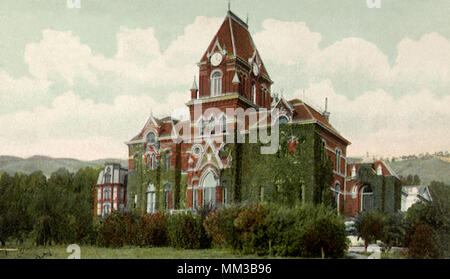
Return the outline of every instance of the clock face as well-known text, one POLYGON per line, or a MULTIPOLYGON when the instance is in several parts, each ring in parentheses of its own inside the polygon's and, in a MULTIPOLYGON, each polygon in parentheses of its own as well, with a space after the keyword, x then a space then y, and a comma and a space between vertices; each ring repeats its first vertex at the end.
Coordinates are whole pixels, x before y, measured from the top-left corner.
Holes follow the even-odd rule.
POLYGON ((211 57, 211 64, 214 66, 218 66, 222 61, 222 55, 219 53, 218 52, 214 53, 211 57))
POLYGON ((257 75, 255 76, 259 75, 259 68, 257 64, 255 64, 257 63, 253 64, 253 71, 254 75, 257 75))

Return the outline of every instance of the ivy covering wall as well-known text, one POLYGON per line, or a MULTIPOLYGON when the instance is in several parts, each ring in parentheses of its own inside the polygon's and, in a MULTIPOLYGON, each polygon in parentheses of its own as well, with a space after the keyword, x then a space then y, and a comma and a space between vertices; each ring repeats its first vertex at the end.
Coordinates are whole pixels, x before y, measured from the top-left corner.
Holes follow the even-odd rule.
POLYGON ((373 192, 374 198, 374 207, 384 212, 393 213, 399 211, 401 206, 401 185, 399 180, 393 176, 377 175, 370 164, 366 165, 362 164, 358 171, 358 181, 370 186, 373 192))

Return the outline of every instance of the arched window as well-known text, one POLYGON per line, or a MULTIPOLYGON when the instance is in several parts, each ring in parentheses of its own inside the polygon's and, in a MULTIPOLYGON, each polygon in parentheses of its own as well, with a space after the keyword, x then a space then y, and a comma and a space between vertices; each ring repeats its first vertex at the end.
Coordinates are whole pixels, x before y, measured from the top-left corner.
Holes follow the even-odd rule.
POLYGON ((172 187, 170 183, 166 183, 164 186, 164 195, 165 209, 168 210, 172 208, 173 207, 171 199, 171 195, 172 187))
POLYGON ((211 76, 210 80, 211 90, 211 96, 218 96, 222 94, 222 73, 219 71, 214 71, 211 76))
POLYGON ((157 162, 155 154, 154 153, 151 157, 151 169, 156 169, 157 167, 157 162))
POLYGON ((111 183, 111 169, 109 166, 106 170, 106 172, 104 176, 104 183, 107 184, 111 183))
POLYGON ((336 182, 333 190, 334 194, 335 201, 338 209, 339 209, 340 196, 341 188, 340 183, 338 182, 336 182))
POLYGON ((203 118, 200 118, 197 123, 198 128, 199 132, 199 135, 204 135, 205 125, 203 118))
POLYGON ((151 144, 155 144, 156 142, 156 134, 154 132, 150 132, 147 134, 146 141, 147 139, 147 143, 151 144))
POLYGON ((256 103, 256 85, 254 84, 252 84, 251 93, 251 99, 252 103, 256 103))
POLYGON ((356 167, 354 164, 351 171, 351 175, 352 179, 356 178, 356 167))
POLYGON ((110 204, 105 204, 103 207, 103 216, 108 215, 111 213, 111 208, 110 204))
POLYGON ((213 117, 211 117, 208 123, 208 126, 210 134, 211 135, 215 134, 215 118, 213 117))
POLYGON ((222 133, 226 133, 227 131, 227 120, 225 115, 222 115, 221 120, 221 131, 222 133))
POLYGON ((111 187, 107 186, 109 187, 104 187, 103 192, 103 200, 110 200, 111 198, 111 187))
POLYGON ((165 166, 166 170, 170 170, 170 151, 166 151, 165 154, 165 166))
POLYGON ((147 213, 154 213, 156 210, 155 190, 153 183, 149 183, 147 187, 147 193, 146 191, 147 199, 147 213))
POLYGON ((352 187, 351 196, 354 200, 357 196, 357 186, 355 185, 352 187))
POLYGON ((374 209, 374 199, 373 192, 371 187, 366 185, 366 186, 363 187, 361 191, 361 210, 364 211, 368 211, 374 209))
POLYGON ((377 168, 377 175, 382 175, 382 167, 380 163, 377 168))
POLYGON ((213 172, 209 171, 204 177, 202 185, 204 190, 203 195, 203 204, 206 205, 213 207, 215 206, 216 198, 216 187, 218 186, 218 182, 213 172))
POLYGON ((339 173, 341 173, 341 154, 342 156, 341 150, 337 148, 336 151, 336 171, 339 173))
POLYGON ((285 116, 280 116, 278 119, 278 123, 279 125, 283 124, 287 124, 289 121, 287 117, 285 116))
POLYGON ((147 160, 147 169, 152 169, 152 163, 150 155, 148 155, 146 156, 147 160))

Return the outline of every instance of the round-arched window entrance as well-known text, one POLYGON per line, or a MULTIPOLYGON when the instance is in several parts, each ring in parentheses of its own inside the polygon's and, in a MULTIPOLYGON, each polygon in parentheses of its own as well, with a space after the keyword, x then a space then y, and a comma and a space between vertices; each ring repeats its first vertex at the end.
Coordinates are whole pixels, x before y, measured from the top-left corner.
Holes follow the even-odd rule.
POLYGON ((364 211, 368 211, 374 209, 374 197, 372 189, 370 186, 367 185, 363 187, 361 193, 361 210, 364 211))
POLYGON ((202 181, 202 185, 204 193, 203 194, 203 205, 211 207, 215 207, 216 199, 216 188, 218 185, 218 180, 216 176, 213 171, 212 172, 211 170, 207 172, 202 181))

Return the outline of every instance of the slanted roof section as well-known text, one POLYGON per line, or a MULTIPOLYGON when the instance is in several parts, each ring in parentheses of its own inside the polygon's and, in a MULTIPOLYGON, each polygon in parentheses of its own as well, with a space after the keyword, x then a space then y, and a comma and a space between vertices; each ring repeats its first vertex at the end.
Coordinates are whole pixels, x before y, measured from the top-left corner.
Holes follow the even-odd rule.
POLYGON ((315 120, 321 124, 333 133, 342 139, 348 144, 351 143, 343 137, 329 122, 322 114, 312 107, 299 99, 293 99, 289 101, 289 102, 294 109, 293 120, 294 121, 311 120, 315 120))
POLYGON ((266 76, 270 81, 270 78, 249 31, 247 24, 243 22, 240 18, 230 11, 228 11, 227 15, 215 36, 213 38, 207 49, 199 62, 208 62, 208 54, 209 54, 217 50, 217 42, 223 50, 224 47, 230 55, 230 53, 247 63, 249 59, 256 53, 258 60, 260 63, 260 70, 261 74, 266 76))

